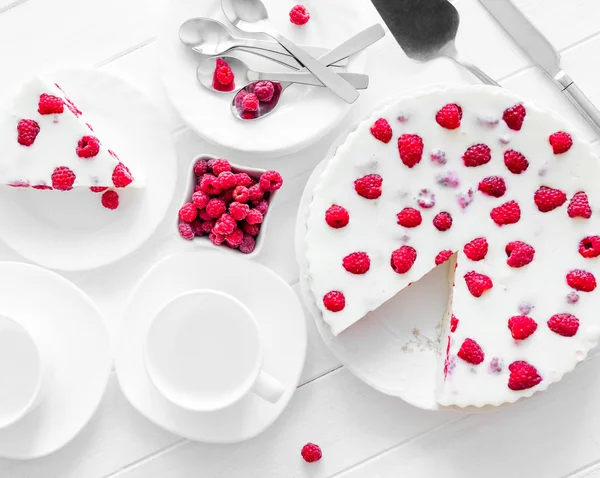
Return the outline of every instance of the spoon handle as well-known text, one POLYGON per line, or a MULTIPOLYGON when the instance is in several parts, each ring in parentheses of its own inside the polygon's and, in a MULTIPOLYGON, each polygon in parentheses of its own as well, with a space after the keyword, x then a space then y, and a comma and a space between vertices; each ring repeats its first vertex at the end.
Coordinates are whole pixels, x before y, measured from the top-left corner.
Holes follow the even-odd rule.
MULTIPOLYGON (((235 50, 244 52, 265 58, 295 70, 303 68, 301 64, 296 61, 293 57, 286 53, 282 53, 261 49, 257 49, 249 47, 236 47, 235 50)), ((347 60, 342 60, 331 65, 331 67, 340 68, 345 64, 347 64, 347 60)))
MULTIPOLYGON (((256 72, 249 70, 247 76, 250 81, 255 81, 266 80, 283 83, 296 83, 321 87, 324 85, 312 74, 307 72, 271 73, 256 72)), ((364 74, 356 73, 350 73, 342 72, 338 74, 354 87, 358 89, 367 89, 369 82, 369 76, 364 74)))
MULTIPOLYGON (((273 41, 250 39, 244 39, 235 47, 237 48, 261 50, 261 52, 269 52, 279 56, 284 56, 290 59, 293 65, 298 68, 302 67, 281 45, 273 41)), ((321 47, 307 46, 301 46, 308 54, 315 57, 319 57, 327 53, 329 50, 321 47)), ((348 63, 345 60, 344 65, 348 63)))

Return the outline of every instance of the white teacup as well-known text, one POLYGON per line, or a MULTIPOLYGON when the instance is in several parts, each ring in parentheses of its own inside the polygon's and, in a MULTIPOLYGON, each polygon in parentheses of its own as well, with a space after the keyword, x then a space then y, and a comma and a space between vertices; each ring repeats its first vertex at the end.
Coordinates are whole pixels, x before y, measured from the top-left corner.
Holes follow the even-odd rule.
POLYGON ((282 384, 262 370, 262 346, 258 324, 250 310, 236 298, 217 290, 203 289, 185 293, 176 297, 166 304, 152 320, 145 339, 144 357, 147 373, 154 386, 166 399, 183 408, 195 411, 214 411, 230 406, 238 401, 251 391, 271 403, 277 402, 285 390, 282 384))
POLYGON ((0 315, 0 430, 17 422, 25 416, 39 404, 42 398, 42 387, 44 380, 44 365, 40 351, 32 335, 22 326, 12 319, 0 315))

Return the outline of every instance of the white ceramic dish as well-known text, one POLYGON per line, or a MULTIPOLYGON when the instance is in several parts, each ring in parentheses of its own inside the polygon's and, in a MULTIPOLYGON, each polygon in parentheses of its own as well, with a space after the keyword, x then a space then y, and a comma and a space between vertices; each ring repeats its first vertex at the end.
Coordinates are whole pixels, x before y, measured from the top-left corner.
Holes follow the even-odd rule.
POLYGON ((152 267, 136 286, 125 314, 115 362, 118 380, 126 397, 140 413, 159 426, 175 434, 192 440, 211 443, 231 443, 244 441, 258 435, 274 422, 288 404, 298 384, 306 353, 306 325, 303 309, 297 297, 289 285, 267 268, 253 261, 249 261, 217 251, 203 250, 170 256, 152 267), (285 392, 276 404, 272 404, 250 393, 232 406, 213 412, 194 412, 178 407, 166 399, 154 388, 144 368, 144 338, 152 318, 164 304, 184 292, 204 288, 219 290, 236 298, 250 310, 259 324, 263 345, 263 370, 279 380, 285 386, 285 392), (211 270, 232 271, 229 273, 205 273, 211 270))
MULTIPOLYGON (((249 254, 244 254, 234 249, 229 248, 225 246, 217 247, 209 240, 208 236, 196 237, 191 241, 193 244, 204 247, 221 250, 226 253, 247 258, 254 258, 259 254, 264 244, 268 224, 272 214, 271 209, 277 195, 277 191, 269 193, 269 209, 264 218, 259 235, 256 238, 256 243, 254 251, 249 254)), ((200 154, 193 159, 190 165, 187 182, 188 185, 180 205, 190 202, 196 186, 197 185, 196 176, 193 169, 196 162, 201 159, 210 160, 218 157, 206 154, 200 154)), ((232 170, 236 173, 245 173, 257 180, 266 170, 257 168, 252 168, 240 166, 232 163, 232 170)), ((177 218, 176 226, 180 222, 177 218)), ((186 242, 190 242, 182 238, 180 239, 186 242)))
MULTIPOLYGON (((181 116, 196 132, 209 141, 236 150, 263 156, 275 156, 288 154, 301 149, 322 137, 342 120, 351 107, 326 89, 293 84, 284 94, 276 112, 261 120, 245 122, 232 116, 229 106, 234 94, 226 95, 210 91, 201 86, 196 79, 196 68, 203 57, 181 44, 178 37, 179 26, 188 19, 194 17, 209 17, 228 24, 220 8, 220 0, 172 0, 169 4, 158 38, 160 72, 169 97, 181 116)), ((303 27, 298 27, 290 23, 288 14, 293 4, 276 0, 265 0, 272 22, 285 35, 300 44, 321 46, 333 48, 354 34, 380 20, 371 3, 362 1, 331 0, 306 5, 311 13, 311 20, 303 27)), ((240 58, 258 71, 285 71, 279 66, 252 55, 232 51, 226 54, 240 58)), ((366 63, 365 52, 352 56, 348 65, 348 71, 363 73, 366 63)))
POLYGON ((49 268, 61 270, 87 270, 109 264, 131 253, 150 237, 164 216, 173 196, 176 179, 176 158, 169 130, 160 113, 144 94, 124 80, 99 70, 85 69, 70 69, 44 74, 60 84, 77 105, 88 114, 99 136, 114 149, 144 186, 143 189, 119 191, 120 207, 113 211, 102 208, 99 196, 86 191, 42 191, 0 187, 0 221, 3 225, 0 236, 15 251, 32 261, 49 268))
POLYGON ((88 422, 98 407, 108 382, 111 364, 108 332, 103 319, 93 302, 77 287, 57 274, 33 265, 18 263, 0 263, 0 289, 4 292, 0 305, 0 314, 12 318, 26 328, 33 337, 42 356, 49 358, 50 374, 51 379, 45 381, 40 403, 23 418, 0 431, 0 457, 17 459, 35 459, 54 452, 72 440, 88 422))

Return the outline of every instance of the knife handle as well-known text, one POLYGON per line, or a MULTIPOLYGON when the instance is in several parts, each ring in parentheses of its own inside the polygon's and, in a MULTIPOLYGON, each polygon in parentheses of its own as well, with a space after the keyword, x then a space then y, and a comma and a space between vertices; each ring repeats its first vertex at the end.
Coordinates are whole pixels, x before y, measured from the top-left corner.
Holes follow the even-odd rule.
POLYGON ((562 91, 565 95, 572 103, 584 118, 592 127, 597 135, 600 135, 600 112, 586 96, 583 92, 564 71, 561 70, 554 78, 562 88, 562 91))

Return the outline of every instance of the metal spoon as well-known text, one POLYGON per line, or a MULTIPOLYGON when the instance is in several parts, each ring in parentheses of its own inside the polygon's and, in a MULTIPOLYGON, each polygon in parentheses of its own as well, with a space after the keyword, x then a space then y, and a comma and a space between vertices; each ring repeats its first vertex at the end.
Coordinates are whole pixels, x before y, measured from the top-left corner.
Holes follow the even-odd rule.
MULTIPOLYGON (((244 33, 238 30, 234 32, 221 22, 208 18, 199 17, 189 19, 179 27, 179 37, 182 43, 200 54, 211 56, 221 56, 234 49, 240 49, 247 52, 270 59, 284 65, 297 69, 303 67, 287 51, 276 42, 243 37, 244 33)), ((319 56, 327 52, 326 48, 304 46, 303 48, 312 55, 319 56)), ((347 66, 347 59, 343 59, 334 66, 347 66)))
MULTIPOLYGON (((235 89, 234 82, 238 81, 242 84, 264 80, 275 82, 285 83, 284 89, 294 83, 323 87, 318 79, 308 72, 302 72, 296 71, 292 72, 274 73, 257 72, 250 69, 245 62, 237 58, 226 56, 220 57, 212 57, 204 59, 197 68, 196 75, 200 83, 208 89, 221 93, 229 93, 235 89), (224 60, 232 70, 234 76, 233 84, 222 87, 215 81, 214 76, 217 65, 217 58, 224 60)), ((338 74, 357 89, 367 89, 369 82, 369 78, 366 74, 341 72, 338 74)))
POLYGON ((244 31, 267 34, 273 38, 328 88, 347 103, 354 103, 359 96, 357 90, 345 80, 316 59, 307 53, 294 43, 283 36, 275 29, 270 24, 267 11, 261 0, 222 0, 221 5, 226 17, 236 27, 244 31))

